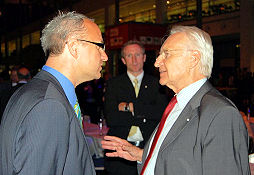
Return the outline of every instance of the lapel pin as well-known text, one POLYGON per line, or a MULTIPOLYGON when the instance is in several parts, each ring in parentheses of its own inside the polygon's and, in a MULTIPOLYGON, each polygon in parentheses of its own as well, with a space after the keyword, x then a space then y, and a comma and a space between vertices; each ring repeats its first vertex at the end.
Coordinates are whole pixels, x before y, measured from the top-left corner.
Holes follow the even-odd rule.
POLYGON ((147 85, 145 85, 145 88, 147 88, 147 85))
POLYGON ((191 119, 187 118, 187 122, 191 119))

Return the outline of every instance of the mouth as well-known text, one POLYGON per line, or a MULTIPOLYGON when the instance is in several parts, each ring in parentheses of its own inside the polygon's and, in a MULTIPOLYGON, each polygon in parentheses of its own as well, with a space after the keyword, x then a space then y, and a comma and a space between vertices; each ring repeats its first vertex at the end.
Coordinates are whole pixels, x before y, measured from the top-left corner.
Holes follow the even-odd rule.
POLYGON ((162 73, 166 72, 166 70, 159 70, 160 73, 162 73))

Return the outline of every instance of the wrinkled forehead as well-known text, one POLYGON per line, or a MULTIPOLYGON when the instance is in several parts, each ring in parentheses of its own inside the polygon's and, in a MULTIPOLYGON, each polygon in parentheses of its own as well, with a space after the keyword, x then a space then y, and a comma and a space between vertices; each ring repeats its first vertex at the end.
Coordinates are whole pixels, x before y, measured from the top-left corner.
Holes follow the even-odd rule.
POLYGON ((161 51, 169 50, 184 49, 188 47, 189 47, 190 43, 190 41, 184 32, 180 32, 173 34, 168 37, 163 44, 160 51, 163 52, 161 51))

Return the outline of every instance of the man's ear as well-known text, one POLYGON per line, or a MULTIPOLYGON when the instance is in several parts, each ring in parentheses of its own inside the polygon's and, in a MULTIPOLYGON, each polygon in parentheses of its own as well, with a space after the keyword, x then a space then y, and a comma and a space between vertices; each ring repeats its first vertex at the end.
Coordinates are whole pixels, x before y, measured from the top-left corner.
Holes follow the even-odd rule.
POLYGON ((68 41, 67 44, 68 49, 71 55, 76 59, 78 58, 78 45, 77 41, 75 41, 71 40, 73 41, 68 41))
POLYGON ((146 54, 144 54, 144 58, 143 56, 144 59, 144 63, 146 60, 146 54))
POLYGON ((193 51, 192 51, 190 59, 190 68, 193 68, 199 64, 201 57, 200 52, 196 50, 195 50, 193 51))
POLYGON ((124 65, 125 64, 126 66, 126 62, 124 58, 122 57, 121 59, 124 65))

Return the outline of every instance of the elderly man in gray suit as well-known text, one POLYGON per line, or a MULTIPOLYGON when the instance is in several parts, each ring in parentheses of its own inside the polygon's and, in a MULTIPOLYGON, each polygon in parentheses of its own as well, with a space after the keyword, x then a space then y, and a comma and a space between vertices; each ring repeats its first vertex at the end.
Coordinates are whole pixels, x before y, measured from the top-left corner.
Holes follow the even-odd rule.
POLYGON ((93 163, 81 124, 81 115, 75 92, 75 87, 82 82, 100 78, 103 61, 107 61, 107 55, 105 54, 103 41, 100 29, 94 22, 83 15, 73 12, 61 13, 48 23, 42 32, 41 43, 44 51, 48 57, 46 63, 41 70, 31 81, 24 85, 16 91, 9 101, 5 110, 0 128, 0 175, 9 175, 13 174, 20 175, 95 175, 95 171, 93 163))
POLYGON ((115 151, 106 154, 107 156, 114 157, 121 157, 133 161, 138 161, 138 170, 140 175, 246 175, 250 174, 248 158, 248 134, 245 125, 241 116, 235 105, 228 99, 221 95, 207 80, 211 75, 213 63, 213 49, 210 36, 205 32, 195 27, 185 26, 176 26, 171 29, 171 34, 161 47, 160 54, 156 60, 155 66, 159 68, 160 76, 160 83, 167 86, 177 93, 166 109, 159 125, 151 136, 144 149, 137 148, 124 140, 113 136, 105 136, 102 142, 103 148, 115 151))

